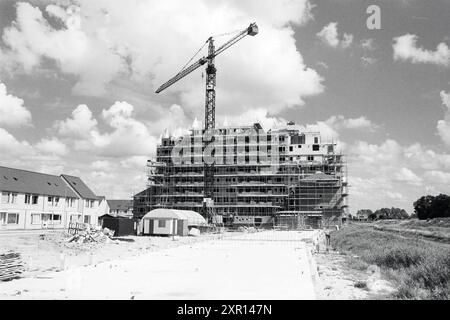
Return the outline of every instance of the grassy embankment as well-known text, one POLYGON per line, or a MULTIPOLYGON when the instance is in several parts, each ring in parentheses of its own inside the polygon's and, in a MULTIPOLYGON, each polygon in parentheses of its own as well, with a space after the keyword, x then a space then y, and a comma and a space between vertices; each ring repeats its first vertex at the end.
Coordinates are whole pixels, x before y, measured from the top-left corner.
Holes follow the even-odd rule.
POLYGON ((378 230, 374 229, 372 225, 358 224, 351 224, 333 233, 331 238, 333 247, 342 252, 358 256, 350 258, 349 262, 352 267, 362 270, 373 264, 379 266, 385 275, 397 284, 397 290, 391 298, 406 299, 450 299, 450 245, 443 243, 424 240, 409 233, 402 233, 378 230))

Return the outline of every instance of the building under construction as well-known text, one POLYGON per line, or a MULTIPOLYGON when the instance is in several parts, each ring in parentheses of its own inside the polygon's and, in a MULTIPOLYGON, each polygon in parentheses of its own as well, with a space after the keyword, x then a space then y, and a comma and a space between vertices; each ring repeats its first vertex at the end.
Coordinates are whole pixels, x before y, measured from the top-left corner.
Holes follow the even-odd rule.
POLYGON ((206 215, 204 192, 205 188, 204 161, 208 156, 214 158, 213 171, 213 197, 208 206, 213 212, 214 222, 229 226, 249 225, 260 226, 319 227, 326 224, 340 224, 347 211, 347 186, 346 167, 344 156, 336 152, 334 143, 322 143, 320 132, 304 132, 292 122, 281 128, 265 132, 259 123, 252 126, 213 128, 213 148, 204 142, 204 130, 191 130, 190 134, 180 137, 163 137, 157 148, 156 161, 148 160, 148 188, 135 196, 134 203, 134 213, 138 218, 153 209, 164 207, 177 209, 192 210, 206 215))

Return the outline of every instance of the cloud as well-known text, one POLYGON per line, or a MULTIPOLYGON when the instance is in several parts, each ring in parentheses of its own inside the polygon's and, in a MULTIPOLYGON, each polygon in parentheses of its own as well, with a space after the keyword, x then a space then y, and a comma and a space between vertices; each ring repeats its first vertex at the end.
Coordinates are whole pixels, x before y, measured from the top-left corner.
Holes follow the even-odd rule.
MULTIPOLYGON (((295 44, 293 25, 301 26, 312 19, 311 4, 306 0, 292 0, 275 1, 262 5, 258 0, 218 2, 195 0, 189 2, 174 0, 162 3, 156 0, 134 0, 130 3, 115 3, 108 1, 98 1, 78 0, 75 5, 66 6, 48 5, 44 11, 52 18, 47 19, 39 8, 26 3, 17 4, 17 18, 11 26, 4 29, 3 40, 5 45, 3 66, 9 68, 14 65, 30 73, 41 66, 45 58, 54 61, 58 69, 65 74, 74 75, 77 82, 73 89, 76 94, 91 95, 115 95, 113 88, 119 82, 136 83, 151 90, 172 77, 209 36, 243 28, 253 21, 258 23, 260 30, 258 36, 245 38, 215 60, 218 70, 217 95, 221 108, 217 108, 217 114, 239 114, 242 109, 265 107, 276 112, 288 107, 303 105, 306 97, 318 94, 324 90, 322 77, 313 69, 307 66, 295 44), (56 19, 60 24, 50 23, 50 19, 56 19)), ((204 102, 203 81, 198 71, 171 87, 164 95, 178 99, 177 103, 189 114, 201 114, 204 102)), ((216 41, 217 46, 228 39, 219 36, 216 41)), ((150 99, 159 100, 154 94, 150 99)))
POLYGON ((337 27, 338 23, 332 22, 327 25, 319 32, 317 33, 317 37, 323 41, 326 45, 336 48, 339 46, 343 48, 348 48, 352 44, 353 40, 353 35, 351 34, 344 33, 341 40, 339 39, 339 35, 337 27))
POLYGON ((396 180, 414 185, 421 185, 422 183, 422 179, 417 176, 414 172, 407 168, 403 167, 397 172, 396 172, 394 176, 396 180))
POLYGON ((60 156, 66 155, 68 153, 68 149, 64 143, 63 143, 58 139, 54 137, 50 139, 43 138, 40 142, 39 142, 35 145, 36 149, 44 153, 49 154, 60 156))
POLYGON ((85 105, 78 105, 72 113, 72 117, 67 119, 63 121, 56 121, 54 126, 58 132, 62 136, 85 137, 89 135, 89 132, 97 126, 97 120, 93 118, 91 110, 85 105))
POLYGON ((448 185, 450 184, 450 172, 445 172, 436 170, 432 170, 425 173, 425 178, 427 179, 432 183, 437 183, 441 184, 448 185))
POLYGON ((2 36, 5 46, 9 49, 6 53, 9 58, 9 66, 14 63, 28 73, 32 72, 35 68, 40 66, 44 58, 53 60, 63 73, 79 76, 79 80, 74 88, 74 92, 87 94, 105 94, 105 84, 122 71, 124 62, 116 48, 111 48, 107 38, 101 29, 89 30, 84 30, 81 15, 80 8, 72 5, 64 9, 55 5, 47 6, 46 11, 51 15, 58 18, 65 25, 60 29, 54 28, 45 18, 39 8, 20 1, 17 5, 17 17, 15 23, 10 28, 5 28, 2 36), (103 77, 104 81, 99 81, 103 77))
POLYGON ((412 203, 421 196, 427 194, 446 193, 450 192, 450 184, 444 184, 450 172, 450 154, 444 153, 438 153, 417 143, 405 146, 392 139, 388 139, 379 144, 372 144, 365 141, 357 141, 346 148, 349 172, 349 184, 354 187, 351 190, 351 202, 353 207, 377 209, 381 207, 402 207, 409 211, 412 211, 412 203))
POLYGON ((361 116, 357 118, 352 118, 346 119, 342 114, 337 116, 332 116, 328 119, 325 122, 337 130, 343 129, 358 130, 366 129, 369 131, 374 131, 377 126, 364 116, 361 116))
POLYGON ((444 105, 448 108, 450 109, 450 92, 448 93, 444 92, 446 91, 441 91, 440 94, 440 96, 442 100, 443 105, 444 105))
POLYGON ((363 56, 364 57, 361 57, 362 64, 367 67, 368 66, 374 64, 377 60, 375 58, 363 56))
POLYGON ((343 39, 341 40, 341 44, 342 48, 347 48, 352 44, 353 40, 353 35, 351 34, 344 33, 343 35, 343 39))
POLYGON ((361 40, 361 47, 366 50, 373 50, 374 48, 374 40, 371 38, 367 39, 365 39, 361 40))
POLYGON ((32 149, 31 145, 25 141, 18 141, 14 136, 4 129, 0 127, 0 153, 2 154, 2 158, 4 159, 9 156, 18 156, 29 153, 32 149))
POLYGON ((57 121, 54 125, 58 134, 72 144, 76 150, 96 155, 100 155, 108 157, 118 157, 138 155, 144 155, 148 156, 154 154, 156 145, 156 138, 150 133, 146 124, 134 118, 134 107, 130 104, 126 102, 116 102, 108 109, 103 109, 101 115, 103 123, 113 130, 102 132, 97 125, 97 120, 93 117, 90 109, 85 105, 78 106, 72 113, 72 117, 62 121, 57 121))
POLYGON ((443 43, 439 43, 435 51, 428 50, 418 47, 417 44, 418 36, 411 34, 406 34, 396 38, 394 38, 393 50, 394 48, 394 60, 398 60, 409 61, 416 64, 419 63, 428 63, 448 67, 450 66, 450 49, 447 44, 443 43))
POLYGON ((447 107, 446 114, 445 112, 445 117, 443 120, 439 120, 437 124, 438 135, 440 136, 442 141, 448 146, 450 147, 450 92, 446 93, 445 91, 441 91, 440 96, 442 100, 443 105, 447 107))
POLYGON ((31 114, 29 110, 24 107, 24 101, 21 99, 7 93, 7 89, 4 83, 0 83, 0 125, 11 127, 18 127, 23 125, 27 125, 31 124, 31 114))

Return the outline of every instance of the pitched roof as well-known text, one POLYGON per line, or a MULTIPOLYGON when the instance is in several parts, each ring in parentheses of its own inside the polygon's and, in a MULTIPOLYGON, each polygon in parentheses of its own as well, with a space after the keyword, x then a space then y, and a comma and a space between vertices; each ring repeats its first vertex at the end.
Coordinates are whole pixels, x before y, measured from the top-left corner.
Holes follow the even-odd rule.
POLYGON ((5 191, 25 193, 45 195, 65 197, 73 197, 78 198, 71 188, 67 186, 66 182, 59 176, 41 173, 18 169, 5 167, 0 166, 0 190, 5 191))
POLYGON ((90 188, 78 177, 63 174, 61 175, 70 185, 82 198, 99 200, 102 198, 97 196, 96 196, 90 188))
POLYGON ((128 210, 128 209, 133 207, 133 201, 131 200, 107 200, 108 205, 111 210, 128 210))

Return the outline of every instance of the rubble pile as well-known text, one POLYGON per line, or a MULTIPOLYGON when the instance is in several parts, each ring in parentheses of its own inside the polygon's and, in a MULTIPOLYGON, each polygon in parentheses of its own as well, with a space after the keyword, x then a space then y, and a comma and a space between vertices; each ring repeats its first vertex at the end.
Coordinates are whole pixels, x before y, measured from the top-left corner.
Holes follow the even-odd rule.
POLYGON ((68 243, 90 243, 94 242, 99 243, 114 243, 117 242, 111 239, 114 235, 114 230, 106 228, 97 227, 92 229, 88 228, 84 230, 80 230, 75 234, 70 236, 66 241, 68 243))

